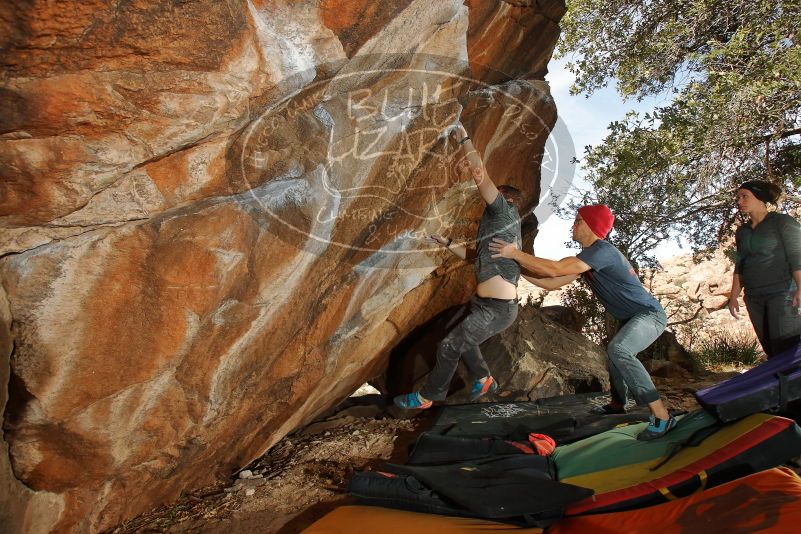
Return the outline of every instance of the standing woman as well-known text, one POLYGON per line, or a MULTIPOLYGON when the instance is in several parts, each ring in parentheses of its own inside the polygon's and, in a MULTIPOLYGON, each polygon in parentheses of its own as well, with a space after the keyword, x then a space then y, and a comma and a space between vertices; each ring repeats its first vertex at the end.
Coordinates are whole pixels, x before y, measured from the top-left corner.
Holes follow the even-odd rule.
POLYGON ((739 210, 750 217, 750 221, 739 227, 735 233, 737 257, 728 307, 732 315, 738 319, 739 306, 737 300, 741 290, 745 289, 745 304, 757 336, 768 358, 796 345, 801 337, 801 316, 798 309, 801 304, 801 225, 790 215, 768 210, 766 203, 776 204, 782 190, 773 183, 757 180, 744 182, 738 189, 736 199, 739 210))

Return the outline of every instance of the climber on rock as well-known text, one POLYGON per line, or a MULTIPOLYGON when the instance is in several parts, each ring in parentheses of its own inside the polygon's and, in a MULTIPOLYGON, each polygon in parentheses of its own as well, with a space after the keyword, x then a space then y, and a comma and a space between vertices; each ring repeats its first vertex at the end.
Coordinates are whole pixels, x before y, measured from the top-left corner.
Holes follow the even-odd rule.
POLYGON ((650 440, 663 436, 677 424, 675 418, 669 415, 648 373, 636 355, 652 344, 663 332, 667 323, 667 317, 660 303, 646 290, 629 262, 619 250, 604 239, 613 227, 614 215, 606 205, 589 205, 579 208, 572 229, 572 238, 582 246, 580 254, 555 261, 536 257, 525 253, 516 244, 507 242, 502 236, 494 238, 489 246, 494 258, 506 258, 515 260, 521 265, 526 279, 543 289, 554 290, 581 277, 589 286, 608 312, 623 324, 607 346, 608 364, 612 389, 612 402, 599 409, 603 413, 624 413, 629 392, 639 405, 647 405, 652 413, 650 423, 637 437, 642 440, 650 440))
POLYGON ((509 327, 515 320, 518 312, 517 285, 521 269, 515 261, 504 258, 493 258, 488 246, 492 236, 499 236, 519 246, 521 242, 520 210, 523 194, 516 188, 504 185, 497 187, 489 177, 464 127, 458 122, 452 134, 459 147, 466 151, 466 159, 471 175, 486 206, 479 225, 475 251, 463 245, 453 243, 453 239, 433 234, 427 240, 447 248, 449 252, 464 260, 473 261, 477 285, 476 294, 455 315, 447 327, 456 325, 439 344, 434 368, 428 376, 426 384, 418 391, 394 397, 394 404, 405 409, 425 409, 432 406, 432 402, 446 398, 450 382, 461 358, 474 380, 469 399, 474 400, 497 389, 497 385, 479 349, 479 344, 509 327))

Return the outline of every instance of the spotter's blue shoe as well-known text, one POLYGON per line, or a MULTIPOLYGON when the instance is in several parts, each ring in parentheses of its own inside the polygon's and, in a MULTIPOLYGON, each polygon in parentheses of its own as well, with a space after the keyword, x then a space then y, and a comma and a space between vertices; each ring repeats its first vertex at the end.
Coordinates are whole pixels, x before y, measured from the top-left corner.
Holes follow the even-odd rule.
POLYGON ((483 382, 479 379, 474 382, 470 393, 470 400, 473 401, 488 393, 492 393, 498 389, 498 385, 492 376, 488 376, 483 382))
POLYGON ((397 396, 393 399, 393 403, 398 407, 404 409, 424 410, 430 408, 434 403, 430 400, 423 400, 418 391, 406 394, 397 396))
POLYGON ((646 429, 639 433, 637 437, 638 440, 647 441, 653 440, 662 437, 675 427, 678 421, 672 416, 667 420, 658 419, 652 415, 650 418, 650 422, 646 429))

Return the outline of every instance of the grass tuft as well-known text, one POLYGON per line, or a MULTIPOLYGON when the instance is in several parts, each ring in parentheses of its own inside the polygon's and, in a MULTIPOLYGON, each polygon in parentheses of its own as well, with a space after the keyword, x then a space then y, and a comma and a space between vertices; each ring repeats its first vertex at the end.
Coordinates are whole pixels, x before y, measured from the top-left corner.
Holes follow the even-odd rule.
POLYGON ((702 340, 693 355, 699 365, 707 369, 718 368, 722 366, 751 367, 764 361, 764 354, 758 341, 751 332, 740 330, 732 332, 722 332, 702 340))

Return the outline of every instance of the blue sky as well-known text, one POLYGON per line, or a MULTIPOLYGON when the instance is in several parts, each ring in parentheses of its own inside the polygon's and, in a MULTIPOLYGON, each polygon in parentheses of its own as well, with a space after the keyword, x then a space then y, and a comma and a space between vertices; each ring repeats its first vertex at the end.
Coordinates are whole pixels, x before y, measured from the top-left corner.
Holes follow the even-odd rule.
MULTIPOLYGON (((607 126, 612 122, 623 118, 626 112, 633 110, 644 113, 666 103, 665 97, 650 98, 641 102, 634 100, 623 101, 613 85, 595 92, 589 99, 583 95, 571 96, 568 91, 575 77, 565 67, 566 59, 552 60, 546 78, 550 85, 551 91, 556 103, 559 117, 566 127, 574 146, 576 157, 582 158, 585 146, 599 144, 606 135, 607 126)), ((565 242, 570 240, 570 235, 572 220, 561 220, 555 214, 549 216, 541 226, 535 244, 535 252, 537 256, 554 259, 576 254, 577 249, 568 247, 565 242)), ((683 253, 675 243, 666 243, 657 249, 656 257, 661 260, 683 253)), ((581 163, 573 166, 562 166, 560 172, 571 172, 575 173, 573 185, 587 190, 588 185, 582 178, 581 163)))

